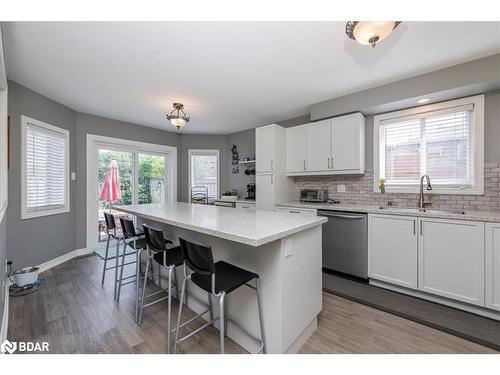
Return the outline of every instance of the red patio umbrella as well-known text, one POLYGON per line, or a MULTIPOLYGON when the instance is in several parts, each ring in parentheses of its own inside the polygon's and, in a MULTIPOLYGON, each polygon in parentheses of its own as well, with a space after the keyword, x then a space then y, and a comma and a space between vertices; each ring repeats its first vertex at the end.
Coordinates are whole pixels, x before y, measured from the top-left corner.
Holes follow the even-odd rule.
POLYGON ((100 195, 100 199, 109 202, 111 211, 111 204, 118 201, 122 198, 120 186, 119 168, 116 160, 111 160, 107 167, 107 171, 102 188, 100 195))

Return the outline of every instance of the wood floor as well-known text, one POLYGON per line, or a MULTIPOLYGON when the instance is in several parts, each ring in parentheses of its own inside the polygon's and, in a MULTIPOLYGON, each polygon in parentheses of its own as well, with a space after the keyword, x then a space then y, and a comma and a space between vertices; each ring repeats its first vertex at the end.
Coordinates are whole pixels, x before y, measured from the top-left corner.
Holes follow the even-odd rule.
MULTIPOLYGON (((15 341, 49 341, 51 353, 165 353, 166 343, 166 303, 159 303, 145 310, 144 323, 138 328, 129 315, 133 310, 134 284, 124 287, 120 305, 113 302, 111 276, 102 288, 100 281, 102 263, 95 255, 69 261, 44 273, 45 283, 40 290, 27 296, 10 298, 8 339, 15 341)), ((491 349, 396 316, 324 292, 323 297, 323 310, 319 317, 318 329, 302 348, 300 353, 497 353, 491 349)), ((210 327, 193 336, 180 346, 179 353, 218 353, 218 330, 210 327)), ((246 353, 243 349, 227 338, 226 353, 246 353)), ((200 324, 193 322, 187 329, 195 330, 200 324)), ((174 302, 174 312, 178 305, 174 302)))

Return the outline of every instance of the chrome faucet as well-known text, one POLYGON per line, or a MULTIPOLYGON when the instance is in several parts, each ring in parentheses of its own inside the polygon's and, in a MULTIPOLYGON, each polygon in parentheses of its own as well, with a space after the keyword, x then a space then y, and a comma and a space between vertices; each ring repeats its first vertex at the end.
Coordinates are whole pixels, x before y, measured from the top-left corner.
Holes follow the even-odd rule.
POLYGON ((420 191, 418 203, 418 208, 420 209, 424 209, 426 205, 430 205, 432 203, 430 202, 425 202, 424 200, 424 196, 423 185, 424 177, 427 181, 427 186, 426 190, 432 190, 431 182, 430 181, 430 177, 426 174, 427 175, 423 175, 420 180, 420 191))

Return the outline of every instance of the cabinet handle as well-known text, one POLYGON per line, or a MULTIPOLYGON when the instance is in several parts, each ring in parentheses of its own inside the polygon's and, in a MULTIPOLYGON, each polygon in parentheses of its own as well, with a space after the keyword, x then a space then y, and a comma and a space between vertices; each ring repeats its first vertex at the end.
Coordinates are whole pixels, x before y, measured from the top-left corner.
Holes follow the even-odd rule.
POLYGON ((330 169, 330 158, 328 158, 328 165, 327 169, 330 169))
POLYGON ((273 170, 273 160, 271 160, 271 170, 273 170))
POLYGON ((423 224, 421 219, 420 221, 420 234, 422 237, 423 233, 423 224))
POLYGON ((334 159, 335 158, 331 157, 331 167, 329 168, 333 169, 335 167, 333 165, 334 159))
POLYGON ((294 213, 299 214, 300 212, 301 211, 296 211, 290 210, 289 213, 294 213))
POLYGON ((413 220, 413 234, 416 235, 416 220, 413 220))
POLYGON ((306 170, 306 160, 304 160, 304 170, 306 170))
POLYGON ((272 174, 271 176, 271 184, 275 183, 274 182, 274 179, 272 174))

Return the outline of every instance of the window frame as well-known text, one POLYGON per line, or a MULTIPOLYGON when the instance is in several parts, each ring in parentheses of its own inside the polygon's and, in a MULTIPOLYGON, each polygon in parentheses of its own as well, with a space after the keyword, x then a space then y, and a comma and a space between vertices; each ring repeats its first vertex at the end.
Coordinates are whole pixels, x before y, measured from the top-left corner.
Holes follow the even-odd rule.
MULTIPOLYGON (((212 199, 217 200, 220 196, 220 151, 217 149, 188 149, 188 202, 192 203, 191 202, 191 196, 192 182, 191 178, 192 166, 191 168, 192 162, 192 155, 217 155, 217 186, 216 197, 212 199)), ((208 197, 209 201, 213 198, 208 197)))
MULTIPOLYGON (((396 118, 421 114, 433 111, 445 110, 468 105, 473 105, 472 119, 473 123, 473 135, 474 139, 473 146, 475 175, 474 176, 474 184, 472 188, 454 187, 440 187, 433 184, 433 190, 425 192, 432 194, 484 195, 484 94, 474 96, 421 106, 411 108, 377 115, 374 116, 373 145, 374 152, 373 163, 373 192, 379 192, 380 164, 380 127, 382 121, 396 118)), ((419 193, 419 186, 386 186, 385 191, 389 193, 419 193)))
POLYGON ((69 130, 65 129, 22 115, 21 120, 21 188, 21 220, 66 213, 70 212, 70 153, 69 130), (63 207, 30 212, 26 205, 27 201, 26 154, 27 128, 29 124, 32 124, 39 127, 62 134, 64 137, 65 146, 64 185, 65 198, 63 207))

